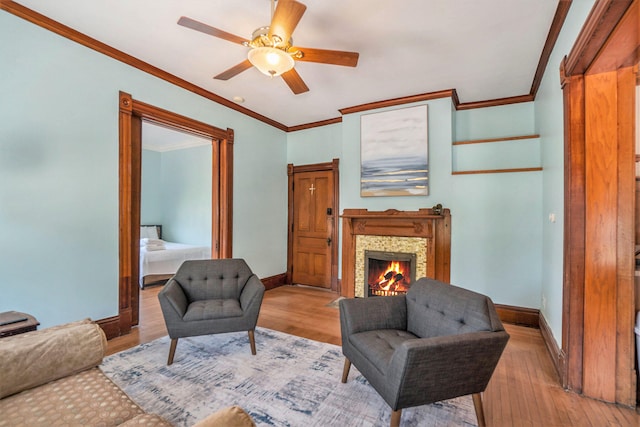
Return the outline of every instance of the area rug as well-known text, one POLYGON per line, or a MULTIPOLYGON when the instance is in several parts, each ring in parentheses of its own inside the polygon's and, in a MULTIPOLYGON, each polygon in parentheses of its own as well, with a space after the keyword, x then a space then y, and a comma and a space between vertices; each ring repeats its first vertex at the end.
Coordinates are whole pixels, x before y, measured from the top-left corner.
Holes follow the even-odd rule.
MULTIPOLYGON (((247 333, 231 333, 179 339, 173 365, 166 365, 170 339, 165 337, 104 358, 101 370, 147 412, 158 414, 177 426, 190 426, 219 409, 232 405, 240 405, 252 416, 258 426, 359 426, 389 426, 391 409, 352 365, 347 384, 340 383, 344 359, 339 346, 314 341, 263 328, 257 328, 255 334, 258 355, 251 356, 247 333)), ((471 396, 403 410, 401 426, 475 426, 476 419, 471 396)))

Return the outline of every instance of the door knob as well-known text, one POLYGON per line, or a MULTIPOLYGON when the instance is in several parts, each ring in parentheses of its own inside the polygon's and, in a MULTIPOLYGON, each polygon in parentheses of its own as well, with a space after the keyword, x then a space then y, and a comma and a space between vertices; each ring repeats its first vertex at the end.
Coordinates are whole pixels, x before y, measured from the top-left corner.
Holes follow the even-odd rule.
POLYGON ((331 244, 332 239, 329 237, 327 239, 327 245, 330 246, 331 244))

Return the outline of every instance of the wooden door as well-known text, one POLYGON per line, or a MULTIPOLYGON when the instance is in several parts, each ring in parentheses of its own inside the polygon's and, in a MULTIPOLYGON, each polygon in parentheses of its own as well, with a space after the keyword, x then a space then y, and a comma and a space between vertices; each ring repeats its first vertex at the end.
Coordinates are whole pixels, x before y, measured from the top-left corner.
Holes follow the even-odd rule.
POLYGON ((291 228, 291 252, 290 263, 291 283, 308 285, 326 288, 333 288, 332 284, 333 280, 332 275, 336 242, 334 221, 336 217, 335 170, 309 170, 293 171, 290 188, 292 211, 290 216, 291 228))

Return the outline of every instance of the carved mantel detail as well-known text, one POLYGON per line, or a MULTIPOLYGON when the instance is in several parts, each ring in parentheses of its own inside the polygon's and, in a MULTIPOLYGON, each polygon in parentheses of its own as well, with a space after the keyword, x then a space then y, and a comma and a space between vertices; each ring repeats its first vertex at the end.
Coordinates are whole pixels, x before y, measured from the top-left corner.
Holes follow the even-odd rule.
POLYGON ((361 235, 410 237, 419 237, 427 239, 426 271, 428 276, 448 283, 450 279, 451 219, 450 209, 438 209, 438 214, 432 209, 420 209, 416 211, 401 211, 394 209, 383 211, 369 211, 365 209, 345 209, 341 216, 343 225, 342 242, 342 268, 341 295, 347 297, 354 297, 355 289, 355 279, 356 237, 361 235))
POLYGON ((356 223, 355 225, 357 228, 357 234, 364 234, 367 225, 366 220, 362 220, 362 221, 356 223))

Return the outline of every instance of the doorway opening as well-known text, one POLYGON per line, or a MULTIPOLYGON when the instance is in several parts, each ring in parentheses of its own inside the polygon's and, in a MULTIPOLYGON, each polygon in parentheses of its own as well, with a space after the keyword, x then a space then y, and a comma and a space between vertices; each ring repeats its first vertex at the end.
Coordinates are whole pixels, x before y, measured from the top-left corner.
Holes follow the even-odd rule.
POLYGON ((233 146, 234 134, 232 129, 224 130, 133 99, 130 94, 120 92, 119 97, 119 299, 118 315, 106 322, 103 327, 110 337, 128 334, 133 326, 139 323, 139 247, 140 231, 142 136, 142 121, 209 139, 211 145, 211 195, 211 258, 229 258, 232 253, 232 207, 233 171, 233 146))
POLYGON ((139 286, 143 289, 147 286, 164 284, 176 271, 184 260, 211 258, 211 221, 212 203, 211 199, 212 153, 211 140, 143 120, 142 127, 141 186, 139 286), (156 231, 151 237, 143 235, 146 230, 156 231))

